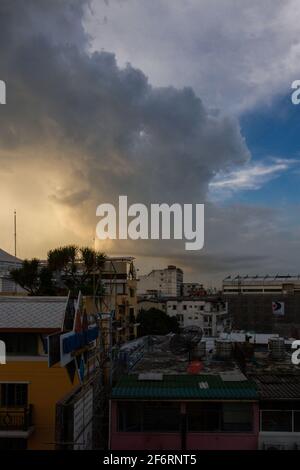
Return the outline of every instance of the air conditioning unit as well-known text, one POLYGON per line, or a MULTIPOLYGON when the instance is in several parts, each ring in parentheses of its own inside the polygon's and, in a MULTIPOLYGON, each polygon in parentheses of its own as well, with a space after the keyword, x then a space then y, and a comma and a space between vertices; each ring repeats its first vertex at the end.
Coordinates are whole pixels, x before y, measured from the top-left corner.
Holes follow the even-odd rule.
POLYGON ((270 451, 277 450, 287 450, 287 448, 286 444, 274 443, 267 442, 269 443, 264 442, 263 444, 262 442, 262 450, 272 450, 270 451))

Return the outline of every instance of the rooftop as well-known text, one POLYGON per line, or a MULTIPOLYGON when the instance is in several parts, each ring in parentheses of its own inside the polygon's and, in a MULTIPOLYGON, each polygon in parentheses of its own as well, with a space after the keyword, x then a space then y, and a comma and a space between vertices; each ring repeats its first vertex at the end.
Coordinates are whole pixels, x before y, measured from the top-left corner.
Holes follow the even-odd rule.
POLYGON ((171 335, 165 336, 150 336, 144 341, 145 349, 143 357, 137 362, 128 374, 122 377, 112 391, 112 398, 183 399, 229 399, 250 400, 258 398, 255 383, 244 376, 235 362, 230 360, 226 361, 213 360, 210 356, 201 363, 201 370, 192 374, 188 372, 189 363, 187 354, 175 355, 169 348, 171 335))
POLYGON ((201 399, 205 400, 220 399, 229 399, 250 400, 257 399, 257 393, 255 383, 246 379, 233 381, 224 379, 221 375, 217 374, 173 375, 163 375, 157 380, 147 380, 144 374, 142 378, 139 374, 132 374, 123 377, 112 390, 112 398, 122 398, 133 399, 137 398, 154 399, 201 399))
POLYGON ((293 374, 277 375, 270 375, 260 374, 262 375, 253 376, 253 379, 256 384, 260 398, 263 400, 300 400, 300 375, 293 374))
POLYGON ((0 250, 0 263, 7 263, 14 264, 18 263, 18 264, 22 262, 20 259, 12 255, 1 249, 0 250))
POLYGON ((15 297, 0 296, 0 330, 15 329, 61 329, 63 324, 67 302, 67 297, 15 297))
POLYGON ((228 276, 222 280, 224 284, 236 283, 259 282, 259 283, 264 282, 272 282, 283 283, 300 282, 300 274, 296 274, 292 275, 288 274, 281 274, 271 275, 267 274, 265 275, 244 275, 228 276))
POLYGON ((243 361, 237 353, 232 354, 235 359, 218 359, 213 352, 206 349, 206 357, 200 360, 200 368, 190 368, 187 353, 176 354, 170 348, 170 341, 171 335, 144 337, 128 344, 128 350, 144 343, 144 353, 127 374, 122 377, 114 388, 112 394, 112 398, 123 399, 159 399, 236 400, 300 400, 300 368, 291 363, 291 351, 286 343, 285 350, 280 358, 275 359, 266 347, 266 339, 272 336, 265 334, 260 338, 256 338, 256 342, 245 349, 246 342, 238 343, 246 354, 243 361))

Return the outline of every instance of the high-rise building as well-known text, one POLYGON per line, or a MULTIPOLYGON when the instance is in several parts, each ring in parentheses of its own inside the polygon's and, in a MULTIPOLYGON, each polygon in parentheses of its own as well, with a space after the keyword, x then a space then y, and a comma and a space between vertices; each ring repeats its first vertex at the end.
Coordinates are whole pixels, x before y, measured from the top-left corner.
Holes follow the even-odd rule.
POLYGON ((144 296, 169 297, 177 297, 181 295, 182 286, 183 282, 183 271, 179 268, 173 265, 169 265, 166 269, 157 269, 153 270, 147 275, 140 276, 137 289, 138 295, 144 296))

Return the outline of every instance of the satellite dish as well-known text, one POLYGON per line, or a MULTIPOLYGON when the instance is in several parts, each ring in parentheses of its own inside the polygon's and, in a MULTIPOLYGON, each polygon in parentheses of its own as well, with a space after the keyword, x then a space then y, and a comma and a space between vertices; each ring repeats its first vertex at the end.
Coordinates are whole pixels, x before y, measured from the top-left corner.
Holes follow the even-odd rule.
POLYGON ((183 328, 182 333, 173 335, 170 341, 169 345, 171 350, 173 354, 177 355, 181 355, 188 354, 189 361, 191 358, 191 354, 201 340, 203 335, 203 332, 201 328, 197 326, 190 326, 183 328))

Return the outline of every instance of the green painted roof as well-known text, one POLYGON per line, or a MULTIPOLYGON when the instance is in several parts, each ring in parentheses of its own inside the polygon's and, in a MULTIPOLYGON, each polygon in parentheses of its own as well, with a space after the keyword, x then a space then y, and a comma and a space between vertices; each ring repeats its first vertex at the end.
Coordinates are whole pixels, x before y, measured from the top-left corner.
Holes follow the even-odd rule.
POLYGON ((201 399, 205 400, 216 399, 257 399, 258 395, 255 383, 249 380, 241 381, 223 381, 219 375, 164 375, 162 381, 146 380, 138 380, 138 374, 130 374, 122 378, 112 390, 112 398, 133 399, 137 398, 144 399, 201 399), (205 384, 200 387, 200 383, 205 384))

